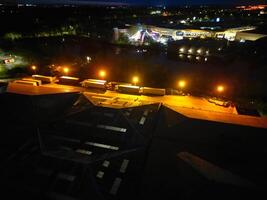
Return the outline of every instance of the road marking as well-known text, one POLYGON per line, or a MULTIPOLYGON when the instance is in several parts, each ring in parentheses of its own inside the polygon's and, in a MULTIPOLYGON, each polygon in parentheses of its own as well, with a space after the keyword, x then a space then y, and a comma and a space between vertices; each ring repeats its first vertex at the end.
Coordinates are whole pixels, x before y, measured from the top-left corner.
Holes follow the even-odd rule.
POLYGON ((257 186, 255 184, 232 173, 231 172, 221 168, 207 161, 202 159, 199 157, 194 155, 187 152, 179 152, 177 156, 188 164, 196 170, 205 177, 210 180, 233 185, 244 187, 253 188, 257 186))

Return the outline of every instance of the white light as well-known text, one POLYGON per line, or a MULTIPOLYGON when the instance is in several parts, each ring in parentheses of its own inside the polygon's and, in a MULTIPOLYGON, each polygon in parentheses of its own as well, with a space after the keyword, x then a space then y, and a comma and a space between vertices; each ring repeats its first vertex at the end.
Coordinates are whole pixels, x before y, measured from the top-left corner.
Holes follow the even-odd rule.
POLYGON ((179 50, 180 52, 184 52, 184 48, 180 48, 179 50))
POLYGON ((89 56, 87 56, 86 59, 88 63, 91 61, 91 57, 89 56))
POLYGON ((141 38, 141 31, 140 30, 138 31, 129 38, 130 40, 137 41, 141 38))
POLYGON ((167 41, 169 41, 165 38, 160 38, 158 41, 163 44, 167 44, 167 41))
POLYGON ((199 54, 201 54, 202 50, 200 49, 198 49, 197 52, 199 54))

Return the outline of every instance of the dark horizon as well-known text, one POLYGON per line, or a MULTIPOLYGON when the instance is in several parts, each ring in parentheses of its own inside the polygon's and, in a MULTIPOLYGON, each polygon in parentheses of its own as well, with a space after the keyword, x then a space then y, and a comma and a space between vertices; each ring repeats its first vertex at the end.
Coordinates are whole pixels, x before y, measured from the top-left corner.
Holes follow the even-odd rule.
POLYGON ((260 0, 256 1, 250 0, 236 0, 238 1, 226 0, 222 1, 218 0, 169 0, 165 1, 161 0, 102 0, 69 0, 1 0, 0 3, 7 4, 47 4, 51 5, 55 4, 56 5, 60 4, 75 5, 109 5, 120 6, 126 5, 133 6, 140 5, 161 6, 169 6, 190 5, 243 5, 254 4, 252 5, 259 4, 266 4, 267 2, 266 0, 260 0))

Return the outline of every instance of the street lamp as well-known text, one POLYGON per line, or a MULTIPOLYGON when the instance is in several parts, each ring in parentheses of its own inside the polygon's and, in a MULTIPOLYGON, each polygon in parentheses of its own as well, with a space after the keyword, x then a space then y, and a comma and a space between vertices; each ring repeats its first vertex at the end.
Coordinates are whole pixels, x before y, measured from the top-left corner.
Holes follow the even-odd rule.
POLYGON ((100 70, 99 73, 99 77, 101 78, 105 78, 106 76, 106 71, 104 70, 100 70))
POLYGON ((34 72, 35 73, 36 73, 37 67, 34 65, 32 65, 31 68, 34 72))
POLYGON ((132 80, 132 82, 136 85, 139 81, 139 77, 138 76, 134 76, 132 80))
POLYGON ((63 72, 67 75, 69 72, 70 71, 68 67, 64 67, 63 70, 63 72))
POLYGON ((225 87, 222 85, 218 85, 216 89, 218 93, 223 93, 225 91, 225 87))
POLYGON ((183 89, 184 88, 186 87, 186 81, 184 80, 180 80, 178 83, 179 88, 183 89))

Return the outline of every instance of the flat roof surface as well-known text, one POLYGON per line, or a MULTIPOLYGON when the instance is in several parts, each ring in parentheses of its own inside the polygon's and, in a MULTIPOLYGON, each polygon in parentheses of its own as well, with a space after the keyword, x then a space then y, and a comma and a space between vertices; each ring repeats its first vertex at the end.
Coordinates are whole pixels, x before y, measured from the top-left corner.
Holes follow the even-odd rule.
POLYGON ((218 106, 214 104, 209 102, 205 98, 189 96, 168 95, 162 96, 151 96, 139 95, 125 94, 119 93, 112 91, 106 91, 105 93, 101 94, 97 94, 90 92, 84 92, 85 96, 89 98, 94 98, 95 96, 96 103, 102 103, 102 105, 106 105, 110 107, 112 107, 112 102, 121 100, 125 101, 124 107, 126 107, 131 104, 127 104, 127 103, 134 102, 137 104, 144 104, 161 103, 166 104, 172 106, 176 106, 188 108, 218 112, 226 113, 237 114, 236 108, 234 107, 228 107, 218 106))
POLYGON ((15 83, 9 83, 7 88, 7 92, 12 93, 26 95, 44 95, 48 94, 67 93, 80 92, 81 89, 79 89, 76 87, 63 85, 53 84, 49 84, 38 86, 27 85, 15 83))
POLYGON ((132 107, 151 104, 156 103, 161 103, 167 107, 185 116, 190 118, 211 121, 225 123, 247 126, 262 128, 267 128, 267 118, 261 117, 257 117, 245 115, 239 115, 236 110, 236 108, 231 106, 227 107, 219 106, 209 102, 204 98, 189 96, 181 96, 171 95, 159 96, 151 97, 153 96, 135 95, 124 94, 108 91, 104 94, 98 95, 92 93, 86 92, 84 94, 90 101, 96 105, 101 106, 113 108, 123 108, 132 107))
POLYGON ((263 117, 257 117, 245 115, 239 115, 235 114, 227 113, 214 112, 205 110, 193 109, 183 107, 173 106, 165 104, 165 106, 185 116, 190 118, 204 120, 218 122, 232 124, 262 128, 267 128, 267 118, 263 117))
POLYGON ((7 92, 12 93, 28 95, 41 95, 62 93, 83 92, 84 96, 92 103, 97 106, 113 108, 119 109, 124 108, 134 107, 151 104, 160 103, 185 116, 196 119, 232 124, 262 128, 267 128, 267 118, 261 117, 257 117, 245 115, 239 115, 237 112, 236 107, 232 106, 226 107, 221 106, 210 103, 207 99, 199 97, 187 96, 170 95, 160 96, 152 96, 138 95, 124 94, 112 91, 105 91, 99 92, 92 90, 87 90, 83 88, 79 87, 70 86, 55 84, 49 84, 38 86, 32 86, 20 84, 13 83, 9 83, 8 87, 7 92))

